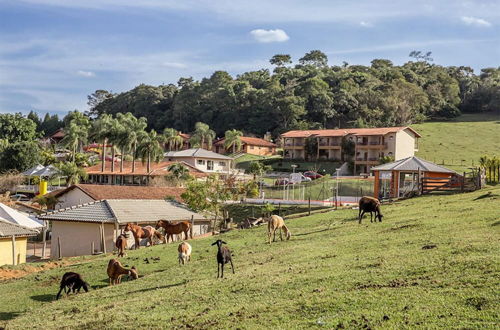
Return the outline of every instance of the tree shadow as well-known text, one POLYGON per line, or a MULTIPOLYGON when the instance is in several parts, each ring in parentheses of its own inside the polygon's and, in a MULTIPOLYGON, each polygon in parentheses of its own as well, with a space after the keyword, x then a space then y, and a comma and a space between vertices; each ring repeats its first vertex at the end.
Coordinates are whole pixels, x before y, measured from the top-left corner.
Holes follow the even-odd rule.
POLYGON ((33 300, 43 302, 47 302, 55 300, 56 295, 54 294, 44 294, 42 295, 36 295, 29 297, 33 300))
POLYGON ((326 228, 314 231, 303 233, 301 233, 293 235, 291 236, 305 236, 313 234, 327 231, 335 229, 333 227, 329 227, 327 228, 326 228))
POLYGON ((5 321, 10 320, 22 314, 21 312, 0 312, 0 320, 4 320, 5 321))
POLYGON ((493 223, 492 222, 491 226, 496 226, 500 225, 500 221, 497 221, 493 223))
POLYGON ((474 200, 474 201, 486 198, 494 197, 495 198, 500 196, 500 195, 496 194, 493 194, 491 191, 487 193, 479 196, 472 200, 474 200))

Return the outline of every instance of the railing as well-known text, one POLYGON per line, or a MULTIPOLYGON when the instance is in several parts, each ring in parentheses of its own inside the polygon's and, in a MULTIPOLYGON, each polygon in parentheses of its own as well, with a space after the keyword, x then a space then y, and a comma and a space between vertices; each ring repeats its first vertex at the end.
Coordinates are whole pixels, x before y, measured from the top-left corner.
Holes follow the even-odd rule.
POLYGON ((358 146, 382 146, 387 147, 387 143, 375 142, 360 142, 355 144, 358 146))

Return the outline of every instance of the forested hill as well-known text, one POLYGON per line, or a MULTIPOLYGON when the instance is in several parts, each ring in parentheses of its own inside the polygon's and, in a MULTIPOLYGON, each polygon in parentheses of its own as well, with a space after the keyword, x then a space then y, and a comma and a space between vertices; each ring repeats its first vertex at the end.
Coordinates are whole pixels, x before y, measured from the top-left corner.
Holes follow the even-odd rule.
POLYGON ((412 60, 400 66, 393 65, 391 61, 383 59, 374 59, 370 66, 356 65, 329 66, 327 56, 320 51, 311 51, 294 63, 289 55, 275 55, 270 61, 275 67, 272 73, 266 69, 244 73, 234 77, 223 71, 216 71, 208 78, 196 81, 191 78, 180 78, 177 85, 148 86, 142 84, 127 92, 113 94, 101 89, 89 96, 90 113, 95 116, 105 113, 131 112, 137 117, 146 116, 150 128, 160 131, 169 126, 186 133, 192 131, 195 123, 201 121, 209 125, 220 137, 226 129, 236 128, 248 133, 261 135, 268 131, 277 134, 290 129, 378 126, 405 125, 432 118, 454 117, 463 112, 482 112, 500 109, 500 68, 486 68, 477 76, 469 66, 447 67, 433 64, 427 53, 411 52, 412 60))

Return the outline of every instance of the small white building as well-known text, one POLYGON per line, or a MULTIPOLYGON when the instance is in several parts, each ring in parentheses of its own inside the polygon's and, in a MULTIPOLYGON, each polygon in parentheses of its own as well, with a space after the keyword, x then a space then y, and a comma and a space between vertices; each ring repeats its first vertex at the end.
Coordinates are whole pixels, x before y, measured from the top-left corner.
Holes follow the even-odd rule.
MULTIPOLYGON (((39 216, 40 220, 50 221, 52 233, 51 258, 79 256, 92 254, 96 252, 113 251, 116 238, 127 223, 136 223, 142 226, 147 225, 154 225, 160 219, 171 221, 189 220, 193 222, 193 237, 210 232, 210 220, 198 213, 194 212, 183 205, 174 201, 167 200, 114 200, 110 199, 92 202, 47 213, 39 216)), ((129 238, 132 239, 132 233, 129 238)))
POLYGON ((196 148, 194 149, 190 149, 179 151, 171 151, 164 154, 165 161, 182 161, 208 174, 219 174, 223 177, 231 173, 232 164, 233 158, 200 148, 196 148))

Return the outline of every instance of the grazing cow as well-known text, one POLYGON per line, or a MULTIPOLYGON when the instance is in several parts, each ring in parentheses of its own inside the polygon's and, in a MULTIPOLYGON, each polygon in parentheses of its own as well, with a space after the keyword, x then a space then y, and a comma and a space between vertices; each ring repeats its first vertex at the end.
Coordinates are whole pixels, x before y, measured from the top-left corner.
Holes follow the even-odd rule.
POLYGON ((178 251, 179 255, 178 256, 179 260, 179 264, 184 264, 189 261, 190 261, 191 251, 192 253, 192 248, 190 244, 186 242, 182 242, 178 247, 178 251))
POLYGON ((283 218, 277 215, 272 215, 268 220, 268 234, 269 244, 271 244, 271 240, 271 236, 273 236, 273 240, 272 241, 275 241, 276 231, 278 228, 280 231, 280 238, 283 242, 282 231, 285 231, 286 239, 289 240, 291 236, 291 233, 285 224, 283 218))
POLYGON ((81 288, 88 292, 89 283, 85 282, 80 274, 73 272, 68 272, 63 275, 60 285, 60 289, 56 296, 56 300, 59 299, 63 289, 65 293, 69 294, 71 290, 73 293, 77 292, 79 293, 81 288))
POLYGON ((125 252, 124 252, 127 246, 127 237, 123 234, 122 234, 118 236, 116 240, 115 245, 118 250, 118 257, 123 257, 126 255, 125 252))
POLYGON ((128 275, 129 279, 138 279, 138 275, 137 270, 134 265, 131 269, 127 269, 122 266, 120 262, 116 259, 111 259, 108 264, 107 271, 107 272, 109 279, 109 284, 111 285, 116 284, 120 284, 121 282, 121 277, 124 275, 128 275))
POLYGON ((160 227, 164 228, 165 232, 165 242, 167 243, 169 242, 169 238, 172 238, 172 242, 173 240, 173 235, 176 234, 180 234, 185 233, 185 237, 186 241, 189 237, 189 233, 191 237, 192 240, 191 223, 188 221, 183 221, 175 223, 172 223, 168 221, 164 220, 159 220, 156 225, 156 229, 159 229, 160 227))
POLYGON ((380 208, 381 204, 379 200, 375 198, 367 196, 363 196, 359 201, 359 224, 361 224, 362 219, 363 215, 367 212, 370 212, 370 222, 373 222, 373 217, 372 212, 376 213, 375 214, 375 223, 377 218, 378 218, 379 222, 382 222, 382 218, 383 216, 381 213, 380 208))
POLYGON ((220 277, 223 278, 224 276, 224 265, 229 262, 231 265, 232 270, 233 274, 235 273, 232 258, 231 252, 228 247, 224 246, 221 245, 224 244, 228 244, 220 239, 215 242, 211 245, 217 245, 218 249, 217 256, 216 254, 216 259, 218 264, 218 273, 217 278, 219 278, 220 273, 219 271, 221 271, 221 275, 220 277))
POLYGON ((149 226, 141 227, 137 225, 132 223, 128 223, 123 231, 127 232, 131 231, 134 237, 135 243, 135 249, 139 249, 140 243, 140 239, 149 239, 150 245, 153 245, 153 236, 156 236, 158 239, 163 240, 163 235, 162 235, 158 232, 151 226, 149 226))

